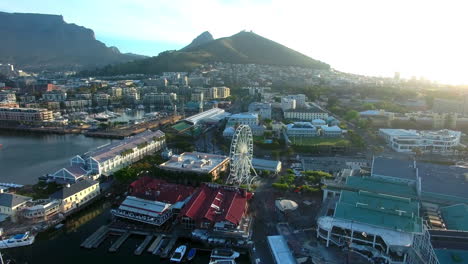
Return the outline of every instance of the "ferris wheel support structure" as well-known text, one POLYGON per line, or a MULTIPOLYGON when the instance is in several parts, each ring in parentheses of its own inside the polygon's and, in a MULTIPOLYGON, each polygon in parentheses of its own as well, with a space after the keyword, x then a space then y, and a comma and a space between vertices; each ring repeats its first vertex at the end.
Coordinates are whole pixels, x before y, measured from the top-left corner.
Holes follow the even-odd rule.
POLYGON ((240 125, 235 131, 231 142, 230 151, 230 173, 226 183, 240 186, 244 184, 250 186, 253 182, 258 176, 252 165, 253 151, 253 138, 251 128, 247 125, 240 125))

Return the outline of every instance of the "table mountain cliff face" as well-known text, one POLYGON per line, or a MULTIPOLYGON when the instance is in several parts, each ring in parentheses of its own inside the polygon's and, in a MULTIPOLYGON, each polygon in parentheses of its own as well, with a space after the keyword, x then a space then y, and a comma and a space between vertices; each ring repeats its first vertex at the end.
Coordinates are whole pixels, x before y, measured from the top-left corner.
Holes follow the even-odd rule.
POLYGON ((103 43, 97 40, 92 30, 78 25, 66 23, 62 16, 56 15, 33 14, 19 13, 10 13, 0 12, 0 35, 2 39, 0 42, 0 63, 12 63, 24 69, 51 69, 55 70, 62 69, 79 69, 103 66, 109 64, 126 62, 131 60, 143 58, 144 56, 129 54, 122 54, 116 47, 108 47, 103 43))

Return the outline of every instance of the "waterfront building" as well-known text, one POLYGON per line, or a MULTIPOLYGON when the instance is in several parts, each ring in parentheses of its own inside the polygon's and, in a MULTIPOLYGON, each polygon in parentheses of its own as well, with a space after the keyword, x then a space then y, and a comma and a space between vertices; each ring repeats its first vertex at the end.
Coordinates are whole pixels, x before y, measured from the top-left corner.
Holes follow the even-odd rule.
POLYGON ((105 93, 95 93, 93 96, 93 100, 96 105, 99 106, 107 106, 109 103, 110 97, 111 96, 105 93))
POLYGON ((46 220, 60 212, 60 202, 57 200, 37 200, 39 201, 28 202, 27 206, 21 211, 21 216, 28 219, 35 220, 46 220))
POLYGON ((220 173, 226 171, 229 167, 229 157, 225 156, 198 152, 185 152, 179 155, 173 155, 170 160, 163 163, 158 166, 162 169, 183 172, 191 172, 199 174, 210 174, 213 180, 218 178, 220 173))
POLYGON ((74 100, 68 100, 64 102, 65 108, 70 109, 81 109, 85 108, 92 107, 92 102, 91 100, 81 99, 76 99, 74 100))
POLYGON ((252 194, 243 189, 231 186, 225 186, 214 184, 205 184, 194 194, 193 194, 188 202, 181 211, 179 216, 184 227, 191 229, 195 228, 221 230, 231 230, 242 229, 242 225, 248 206, 248 200, 252 199, 252 194))
POLYGON ((50 196, 51 200, 52 199, 58 200, 60 204, 60 212, 66 214, 85 205, 99 195, 101 191, 100 192, 99 182, 87 179, 84 179, 73 184, 68 184, 64 187, 50 196))
POLYGON ((55 182, 60 184, 67 183, 74 183, 88 175, 88 172, 80 166, 78 164, 74 164, 74 165, 59 170, 53 174, 49 174, 47 178, 55 182))
POLYGON ((14 121, 37 122, 46 122, 54 120, 53 116, 53 112, 46 109, 24 108, 0 108, 0 121, 14 121))
POLYGON ((195 191, 194 187, 187 186, 176 184, 168 183, 162 180, 154 179, 147 177, 143 177, 130 184, 129 194, 117 209, 110 210, 112 214, 117 217, 130 220, 152 225, 160 226, 164 224, 170 219, 178 214, 189 198, 195 191))
POLYGON ((284 118, 289 120, 310 121, 308 120, 321 119, 325 120, 328 118, 328 114, 324 111, 323 110, 316 107, 311 107, 309 108, 298 108, 286 110, 284 112, 284 118))
POLYGON ((258 114, 259 118, 264 119, 271 119, 271 103, 264 103, 258 102, 254 102, 250 104, 248 108, 248 112, 258 114))
POLYGON ((289 137, 314 137, 319 136, 319 133, 317 129, 312 123, 308 122, 293 122, 295 123, 288 124, 286 127, 286 132, 289 137))
POLYGON ((148 130, 134 136, 123 139, 104 146, 80 156, 79 154, 71 159, 71 167, 78 166, 87 171, 88 175, 102 175, 109 176, 114 172, 139 160, 145 156, 165 148, 165 134, 159 130, 154 132, 150 130, 148 130))
POLYGON ((33 199, 30 197, 24 196, 11 193, 4 193, 2 188, 0 191, 0 221, 2 221, 7 217, 11 217, 12 220, 15 221, 17 212, 18 212, 23 208, 26 206, 27 202, 31 201, 33 199))
POLYGON ((379 129, 379 134, 387 143, 389 147, 398 152, 413 152, 416 148, 424 152, 439 152, 443 153, 452 151, 454 147, 458 146, 460 143, 461 132, 446 129, 437 131, 429 131, 397 129, 379 129))

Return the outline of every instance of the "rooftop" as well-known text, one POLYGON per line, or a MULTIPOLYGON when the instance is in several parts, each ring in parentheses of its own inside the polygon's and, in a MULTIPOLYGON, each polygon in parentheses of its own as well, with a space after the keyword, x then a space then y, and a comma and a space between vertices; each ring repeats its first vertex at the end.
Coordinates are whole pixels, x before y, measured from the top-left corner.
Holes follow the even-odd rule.
POLYGON ((373 159, 372 170, 372 176, 383 176, 396 177, 408 179, 416 180, 416 172, 415 167, 416 163, 412 160, 405 160, 386 158, 380 157, 376 157, 373 159))
POLYGON ((239 224, 243 216, 247 201, 252 197, 252 194, 243 189, 229 186, 225 186, 214 184, 205 184, 193 195, 185 207, 181 211, 180 215, 184 217, 188 217, 195 221, 207 220, 213 223, 215 222, 228 221, 236 225, 239 224))
POLYGON ((267 237, 270 248, 276 263, 287 264, 296 264, 297 262, 295 258, 294 258, 285 238, 281 235, 278 235, 274 236, 269 236, 267 237))
POLYGON ((191 171, 202 173, 209 173, 221 164, 228 161, 229 159, 227 156, 219 155, 197 152, 186 152, 179 155, 173 155, 170 160, 165 162, 160 165, 161 168, 191 171))
POLYGON ((160 138, 164 136, 163 132, 159 130, 154 132, 150 130, 145 131, 139 134, 101 147, 90 152, 84 154, 93 158, 100 163, 115 157, 125 150, 132 149, 138 146, 139 144, 153 140, 153 138, 160 138))
POLYGON ((342 191, 339 202, 337 203, 334 216, 336 218, 363 223, 378 227, 405 232, 414 233, 422 233, 422 219, 419 215, 419 203, 408 198, 372 193, 364 191, 355 192, 347 191, 342 191))
POLYGON ((145 176, 135 181, 130 184, 130 194, 136 197, 148 200, 158 201, 172 204, 184 200, 191 195, 192 195, 195 190, 194 187, 177 184, 169 183, 163 180, 156 179, 145 176))
POLYGON ((95 181, 87 179, 85 179, 70 185, 70 187, 66 187, 66 186, 51 195, 50 198, 55 199, 61 199, 61 200, 71 196, 81 191, 86 189, 99 183, 95 181))
POLYGON ((371 192, 380 193, 385 193, 395 195, 401 195, 405 197, 417 197, 416 187, 414 183, 413 184, 395 179, 387 178, 369 177, 351 176, 346 178, 346 186, 354 188, 358 190, 363 190, 371 192))
POLYGON ((0 206, 9 207, 7 208, 12 208, 19 205, 31 200, 33 198, 10 193, 0 193, 0 206))
POLYGON ((464 204, 458 204, 456 205, 449 206, 447 207, 443 207, 440 209, 442 214, 443 219, 448 229, 453 230, 457 230, 468 231, 468 205, 464 204))

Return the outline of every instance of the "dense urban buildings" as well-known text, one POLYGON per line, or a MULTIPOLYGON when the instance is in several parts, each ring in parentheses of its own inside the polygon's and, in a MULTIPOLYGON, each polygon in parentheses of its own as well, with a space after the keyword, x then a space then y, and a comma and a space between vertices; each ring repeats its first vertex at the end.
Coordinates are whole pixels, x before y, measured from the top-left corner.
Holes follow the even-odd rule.
POLYGON ((54 120, 53 113, 52 111, 45 109, 23 108, 0 108, 0 121, 8 121, 41 122, 46 122, 54 120))

